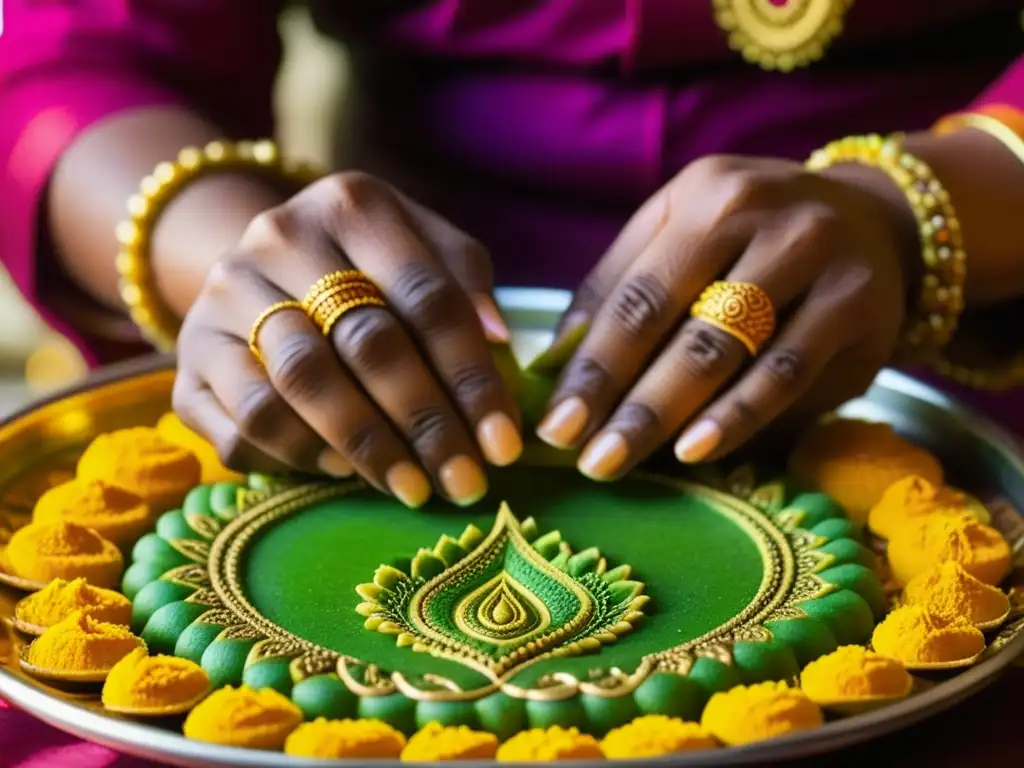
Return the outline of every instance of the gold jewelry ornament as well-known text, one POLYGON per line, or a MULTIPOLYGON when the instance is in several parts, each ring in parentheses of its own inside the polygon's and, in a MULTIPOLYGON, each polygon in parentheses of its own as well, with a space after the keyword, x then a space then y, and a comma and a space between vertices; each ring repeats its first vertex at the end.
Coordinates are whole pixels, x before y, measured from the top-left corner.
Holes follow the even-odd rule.
POLYGON ((722 330, 742 342, 751 355, 756 356, 761 346, 770 339, 775 330, 776 314, 770 298, 764 290, 755 284, 730 281, 716 281, 706 288, 691 308, 691 316, 722 330))
POLYGON ((928 357, 947 345, 955 332, 964 307, 963 290, 966 274, 966 257, 960 223, 946 190, 927 164, 903 149, 901 133, 886 138, 876 135, 847 137, 832 143, 812 154, 805 165, 812 171, 821 171, 840 163, 859 163, 880 169, 889 175, 905 196, 917 220, 925 272, 917 305, 907 323, 904 340, 913 357, 928 357))
POLYGON ((356 308, 368 306, 378 306, 382 307, 386 305, 383 295, 374 283, 367 278, 365 274, 356 270, 343 270, 326 275, 311 286, 302 302, 302 308, 325 336, 329 336, 334 326, 343 315, 356 308))
POLYGON ((959 113, 942 118, 932 131, 938 135, 945 135, 966 128, 974 129, 988 134, 999 141, 1024 164, 1024 139, 1010 127, 995 117, 979 113, 959 113))
POLYGON ((293 300, 284 300, 273 304, 262 311, 253 324, 249 336, 248 345, 251 352, 258 362, 263 365, 264 361, 258 346, 258 336, 265 323, 275 314, 281 311, 288 310, 294 310, 305 311, 302 305, 299 301, 293 300))
POLYGON ((160 298, 154 279, 149 258, 152 233, 166 206, 189 184, 201 177, 215 173, 257 173, 278 181, 283 180, 298 187, 305 186, 323 175, 307 164, 284 162, 275 143, 271 141, 215 141, 201 148, 188 146, 180 152, 176 160, 158 164, 150 175, 143 179, 138 193, 131 196, 127 203, 129 218, 118 224, 115 231, 119 247, 116 263, 119 279, 119 291, 132 319, 144 337, 158 349, 166 351, 174 348, 181 322, 160 298))
POLYGON ((790 71, 798 67, 804 67, 822 58, 828 45, 841 33, 845 15, 855 0, 713 0, 715 18, 718 24, 728 35, 729 46, 742 54, 745 60, 768 70, 790 71))

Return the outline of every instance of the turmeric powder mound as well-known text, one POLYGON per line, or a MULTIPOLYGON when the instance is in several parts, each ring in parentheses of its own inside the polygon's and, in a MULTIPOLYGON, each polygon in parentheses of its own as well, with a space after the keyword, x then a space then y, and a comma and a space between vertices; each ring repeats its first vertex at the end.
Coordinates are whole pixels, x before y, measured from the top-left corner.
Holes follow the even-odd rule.
POLYGON ((910 524, 898 529, 889 543, 887 553, 893 575, 898 583, 905 587, 916 575, 944 562, 957 562, 970 574, 984 583, 992 585, 998 584, 1009 574, 1011 567, 1011 548, 998 531, 980 523, 968 514, 955 517, 940 516, 927 517, 915 524, 910 524))
POLYGON ((137 648, 115 664, 106 678, 102 692, 102 704, 109 709, 121 712, 143 714, 171 713, 184 711, 206 694, 210 687, 209 677, 200 666, 191 660, 169 656, 149 656, 145 648, 137 648))
POLYGON ((982 632, 965 619, 959 618, 948 621, 931 614, 921 605, 908 605, 895 609, 875 628, 872 638, 872 644, 876 652, 910 666, 922 664, 933 664, 963 661, 972 658, 984 650, 985 640, 982 632))
POLYGON ((180 503, 188 491, 201 482, 201 465, 193 453, 165 439, 153 428, 137 427, 103 434, 94 439, 79 458, 76 475, 83 480, 105 480, 134 492, 148 503, 156 515, 180 503))
POLYGON ((879 698, 901 698, 908 694, 912 686, 912 678, 900 662, 867 650, 860 646, 844 646, 806 665, 800 676, 800 686, 810 699, 821 705, 879 698))
POLYGON ((475 731, 464 725, 458 726, 443 726, 437 722, 430 722, 410 738, 401 755, 402 760, 408 762, 439 762, 452 760, 491 759, 495 757, 498 745, 497 738, 491 733, 475 731))
POLYGON ((262 749, 281 749, 290 733, 303 722, 302 711, 286 697, 271 688, 256 691, 245 686, 237 688, 228 686, 217 690, 192 709, 185 721, 183 731, 185 736, 196 740, 224 745, 262 749))
POLYGON ((815 703, 800 689, 792 688, 781 682, 766 682, 748 686, 738 686, 724 692, 714 693, 705 708, 700 722, 704 730, 719 741, 727 745, 739 745, 780 736, 788 733, 811 729, 823 724, 823 714, 819 706, 815 703))
POLYGON ((100 479, 87 480, 75 478, 46 491, 36 503, 33 513, 33 521, 46 522, 62 520, 91 528, 123 549, 130 548, 138 538, 144 534, 151 524, 152 518, 149 506, 137 494, 100 479))
POLYGON ((383 721, 371 719, 351 720, 328 720, 323 717, 303 724, 287 737, 284 748, 286 754, 297 756, 327 758, 398 759, 406 743, 404 735, 383 721))
POLYGON ((496 757, 499 762, 545 762, 557 760, 588 759, 600 759, 604 756, 598 743, 594 737, 582 733, 576 728, 565 728, 554 726, 546 729, 540 728, 523 731, 513 736, 497 749, 496 757))
POLYGON ((790 457, 789 468, 794 475, 811 483, 838 502, 855 522, 864 523, 871 508, 878 503, 886 489, 895 482, 909 475, 918 475, 934 485, 942 486, 943 471, 940 463, 932 454, 913 445, 900 436, 888 425, 848 419, 834 419, 815 426, 802 437, 790 457))
POLYGON ((157 432, 168 441, 192 452, 201 464, 201 483, 206 484, 225 482, 241 482, 245 477, 224 467, 214 446, 202 437, 187 427, 174 412, 169 412, 160 418, 156 425, 157 432))
POLYGON ((931 614, 947 621, 962 618, 976 625, 986 625, 999 620, 1007 614, 1010 608, 1009 598, 1002 591, 975 578, 956 562, 946 562, 920 573, 907 584, 902 597, 907 604, 921 605, 931 614))
POLYGON ((947 486, 936 486, 921 476, 910 475, 897 481, 888 487, 877 504, 871 508, 868 518, 868 524, 871 531, 880 537, 888 539, 901 527, 915 523, 930 515, 955 516, 967 514, 978 518, 977 503, 961 492, 947 486))
POLYGON ((118 584, 123 568, 123 558, 118 547, 89 528, 66 522, 34 522, 16 531, 9 542, 6 553, 15 575, 27 580, 45 583, 57 578, 70 580, 82 577, 95 586, 110 588, 118 584))
POLYGON ((79 611, 99 622, 129 626, 132 609, 131 601, 123 595, 112 590, 99 588, 88 584, 84 578, 70 580, 54 579, 45 588, 22 599, 15 607, 15 618, 22 623, 43 628, 51 627, 69 617, 72 613, 79 611))
POLYGON ((28 647, 27 659, 30 664, 49 672, 83 673, 108 671, 119 661, 137 648, 145 648, 144 642, 124 626, 99 622, 80 612, 75 612, 66 619, 50 627, 28 647))
POLYGON ((632 722, 608 732, 600 744, 605 757, 611 759, 630 759, 660 756, 682 752, 715 748, 718 744, 698 723, 685 721, 664 715, 647 715, 636 718, 632 722))

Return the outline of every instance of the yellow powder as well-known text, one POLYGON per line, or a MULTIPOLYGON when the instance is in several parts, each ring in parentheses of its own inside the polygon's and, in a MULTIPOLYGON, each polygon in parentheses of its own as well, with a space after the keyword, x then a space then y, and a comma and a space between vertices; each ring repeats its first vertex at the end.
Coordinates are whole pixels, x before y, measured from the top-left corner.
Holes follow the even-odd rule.
POLYGON ((870 531, 883 538, 889 538, 903 526, 915 523, 929 515, 946 516, 957 516, 968 514, 977 517, 976 504, 965 494, 952 488, 934 485, 924 478, 917 475, 908 475, 888 487, 877 504, 872 507, 868 519, 870 531))
POLYGON ((119 661, 134 650, 145 646, 142 640, 134 635, 124 626, 97 622, 79 611, 49 628, 29 646, 27 659, 29 663, 44 670, 67 672, 99 672, 108 671, 119 661))
POLYGON ((171 412, 161 417, 156 426, 157 432, 167 440, 192 452, 201 464, 201 483, 206 484, 225 482, 240 482, 244 480, 244 475, 232 471, 223 466, 214 446, 185 425, 175 413, 171 412))
POLYGON ((791 688, 781 682, 765 682, 749 686, 737 686, 725 692, 714 693, 705 708, 700 722, 704 730, 719 741, 727 745, 739 745, 780 736, 788 733, 819 727, 823 722, 822 710, 801 689, 791 688))
POLYGON ((109 588, 118 584, 123 568, 123 558, 118 548, 91 529, 62 521, 32 523, 16 531, 8 544, 6 555, 15 575, 28 580, 47 583, 56 578, 72 580, 80 577, 97 586, 109 588))
POLYGON ((300 726, 288 736, 284 748, 285 753, 296 756, 341 759, 398 759, 406 743, 404 735, 385 722, 371 719, 353 720, 329 720, 319 718, 300 726))
POLYGON ((89 585, 85 579, 80 578, 70 581, 55 578, 45 588, 22 599, 15 607, 15 616, 20 622, 46 628, 58 623, 79 610, 97 622, 130 625, 132 605, 129 599, 118 592, 89 585))
POLYGON ((715 748, 718 744, 699 724, 663 715, 648 715, 637 718, 630 723, 610 731, 601 742, 601 747, 606 759, 628 759, 660 756, 682 752, 715 748))
POLYGON ((1009 545, 997 530, 982 524, 969 515, 955 517, 929 517, 917 523, 900 528, 889 542, 887 554, 893 575, 900 586, 905 586, 917 575, 943 562, 957 562, 971 575, 987 584, 996 585, 1007 576, 1011 567, 1011 551, 1009 545))
POLYGON ((985 638, 981 631, 963 618, 946 621, 929 613, 920 605, 908 605, 896 609, 874 629, 872 644, 876 652, 909 665, 954 662, 972 658, 985 649, 985 638))
POLYGON ((196 740, 224 745, 262 749, 281 749, 290 733, 303 722, 302 711, 286 697, 271 688, 255 691, 245 686, 235 688, 228 686, 217 690, 192 709, 185 721, 183 731, 186 737, 196 740))
POLYGON ((151 514, 148 505, 136 494, 102 480, 84 480, 76 478, 51 488, 41 496, 34 508, 33 521, 40 522, 64 521, 91 528, 123 549, 129 549, 151 524, 151 514))
POLYGON ((132 491, 149 503, 155 514, 165 511, 181 501, 187 492, 201 482, 201 467, 199 461, 192 452, 165 439, 154 428, 136 427, 103 434, 94 439, 79 458, 76 475, 83 480, 105 480, 132 491))
POLYGON ((902 697, 909 693, 913 680, 900 662, 867 650, 860 646, 845 646, 807 665, 801 673, 801 688, 815 703, 824 704, 878 697, 902 697))
POLYGON ((193 702, 206 693, 210 686, 210 681, 205 671, 193 661, 169 656, 148 656, 145 648, 138 648, 119 661, 111 670, 105 682, 102 693, 102 704, 111 708, 148 710, 146 709, 170 708, 193 702))
POLYGON ((479 759, 483 760, 495 758, 498 742, 493 734, 471 730, 468 726, 444 726, 432 721, 411 737, 402 752, 401 759, 407 762, 425 762, 479 759))
POLYGON ((496 757, 499 762, 545 762, 557 760, 586 759, 601 759, 603 754, 597 741, 591 736, 580 733, 578 729, 554 726, 546 729, 534 729, 520 732, 501 745, 497 750, 496 757))
POLYGON ((1010 607, 1009 599, 1002 591, 973 577, 958 562, 946 562, 921 573, 909 582, 903 594, 905 603, 924 606, 929 613, 946 621, 963 618, 974 624, 984 624, 998 620, 1008 612, 1010 607))

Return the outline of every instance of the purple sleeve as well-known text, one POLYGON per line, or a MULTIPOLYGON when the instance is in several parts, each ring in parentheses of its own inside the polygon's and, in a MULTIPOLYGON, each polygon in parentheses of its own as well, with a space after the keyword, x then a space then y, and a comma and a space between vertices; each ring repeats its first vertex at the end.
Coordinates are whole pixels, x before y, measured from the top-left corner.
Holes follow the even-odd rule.
POLYGON ((56 320, 37 288, 36 273, 48 256, 40 231, 40 206, 50 173, 63 151, 92 124, 118 112, 143 107, 180 104, 191 106, 222 125, 229 136, 263 136, 271 132, 271 93, 280 53, 276 27, 278 0, 71 0, 57 3, 36 0, 3 0, 3 30, 0 36, 0 179, 0 258, 25 296, 52 321, 56 320))

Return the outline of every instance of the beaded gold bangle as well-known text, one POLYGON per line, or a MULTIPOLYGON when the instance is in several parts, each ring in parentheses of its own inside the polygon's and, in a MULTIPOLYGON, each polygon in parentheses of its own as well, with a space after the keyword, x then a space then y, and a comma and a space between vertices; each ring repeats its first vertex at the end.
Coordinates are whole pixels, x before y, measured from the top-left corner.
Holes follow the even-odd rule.
POLYGON ((274 141, 211 142, 204 147, 188 147, 182 150, 175 161, 161 163, 141 182, 139 192, 130 197, 127 203, 129 218, 116 225, 116 235, 119 247, 116 263, 119 280, 119 291, 133 321, 147 340, 160 350, 173 350, 181 322, 159 296, 149 258, 151 235, 160 216, 170 202, 185 187, 200 177, 216 173, 255 172, 263 176, 301 186, 309 184, 322 175, 306 164, 284 162, 274 141))
POLYGON ((902 148, 902 134, 886 138, 876 135, 846 137, 814 152, 805 164, 811 171, 821 171, 839 163, 859 163, 877 168, 887 173, 904 194, 917 220, 925 271, 917 304, 908 320, 904 338, 905 345, 917 356, 929 357, 948 343, 954 334, 964 307, 963 288, 966 275, 966 258, 959 220, 944 187, 927 164, 902 148))

